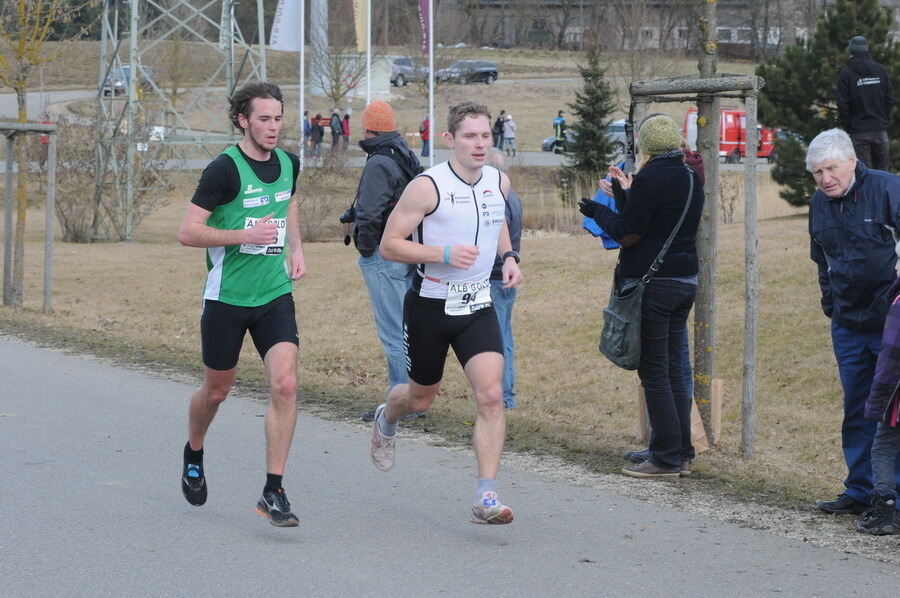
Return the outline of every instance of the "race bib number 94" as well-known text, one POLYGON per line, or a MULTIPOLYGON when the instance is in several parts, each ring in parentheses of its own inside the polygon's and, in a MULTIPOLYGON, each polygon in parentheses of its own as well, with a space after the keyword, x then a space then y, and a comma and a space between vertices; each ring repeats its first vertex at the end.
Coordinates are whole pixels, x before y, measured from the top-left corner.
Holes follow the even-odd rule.
MULTIPOLYGON (((275 223, 277 227, 277 239, 275 243, 270 245, 244 244, 240 246, 240 253, 259 255, 282 255, 284 249, 286 233, 286 218, 274 218, 270 220, 275 223)), ((260 219, 248 217, 245 220, 245 229, 252 228, 260 219)))
POLYGON ((445 305, 445 314, 453 316, 467 315, 491 306, 492 302, 490 291, 490 280, 473 282, 455 282, 448 283, 448 293, 445 305))

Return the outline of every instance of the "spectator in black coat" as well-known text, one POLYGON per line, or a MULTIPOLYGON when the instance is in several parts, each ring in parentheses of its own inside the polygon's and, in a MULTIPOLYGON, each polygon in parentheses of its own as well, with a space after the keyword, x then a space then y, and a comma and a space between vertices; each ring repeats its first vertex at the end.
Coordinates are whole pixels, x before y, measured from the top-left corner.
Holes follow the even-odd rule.
POLYGON ((630 193, 624 195, 619 179, 613 184, 618 214, 606 206, 589 200, 582 201, 580 209, 583 214, 596 220, 621 246, 615 277, 620 283, 636 280, 645 274, 677 224, 689 198, 690 202, 685 218, 666 255, 662 265, 644 291, 642 307, 641 338, 641 355, 638 373, 643 387, 653 434, 650 445, 650 459, 621 470, 628 476, 640 478, 674 478, 688 472, 695 452, 691 443, 691 398, 684 378, 681 352, 685 342, 686 320, 693 305, 697 287, 698 262, 696 250, 696 237, 704 201, 703 189, 696 172, 685 165, 681 134, 676 124, 668 116, 658 115, 644 121, 638 134, 638 143, 642 156, 642 166, 631 182, 630 193), (691 181, 694 189, 688 198, 691 181))
POLYGON ((850 135, 857 158, 870 168, 887 171, 890 167, 889 142, 887 132, 890 120, 890 113, 895 102, 893 95, 891 82, 885 69, 870 54, 867 40, 860 35, 851 39, 848 48, 852 56, 845 67, 840 72, 837 83, 836 95, 839 117, 842 127, 850 135))

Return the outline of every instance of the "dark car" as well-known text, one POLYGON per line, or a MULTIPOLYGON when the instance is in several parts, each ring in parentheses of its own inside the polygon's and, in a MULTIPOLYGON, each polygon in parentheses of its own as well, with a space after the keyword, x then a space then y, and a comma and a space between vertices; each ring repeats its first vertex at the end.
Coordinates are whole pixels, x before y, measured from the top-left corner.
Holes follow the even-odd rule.
MULTIPOLYGON (((105 78, 102 91, 104 95, 118 95, 127 93, 130 74, 130 65, 113 68, 109 75, 105 78)), ((153 69, 148 67, 142 67, 139 72, 140 86, 145 89, 152 88, 152 79, 154 75, 153 69)))
MULTIPOLYGON (((625 153, 627 145, 627 140, 625 132, 625 119, 620 119, 607 124, 607 135, 612 142, 614 150, 617 155, 621 155, 625 153)), ((551 136, 544 139, 541 146, 543 151, 552 151, 555 153, 561 153, 567 150, 565 146, 573 144, 575 137, 575 133, 571 128, 565 130, 565 143, 560 143, 555 136, 551 136)))
POLYGON ((408 57, 404 56, 396 56, 391 59, 390 68, 390 80, 393 85, 399 87, 405 86, 408 82, 425 81, 428 76, 428 68, 417 63, 408 57))
POLYGON ((462 84, 477 82, 482 82, 487 84, 491 84, 498 79, 498 73, 496 65, 490 61, 472 60, 462 60, 452 63, 449 67, 437 71, 436 76, 440 81, 455 82, 462 84))

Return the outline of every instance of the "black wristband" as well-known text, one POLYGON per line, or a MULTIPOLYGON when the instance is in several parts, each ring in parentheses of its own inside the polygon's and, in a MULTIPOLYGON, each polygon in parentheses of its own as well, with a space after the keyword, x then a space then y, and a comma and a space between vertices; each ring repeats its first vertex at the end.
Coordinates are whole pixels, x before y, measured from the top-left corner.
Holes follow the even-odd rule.
POLYGON ((520 254, 516 251, 512 250, 506 252, 502 255, 501 262, 505 262, 507 258, 512 257, 518 265, 520 261, 520 254))

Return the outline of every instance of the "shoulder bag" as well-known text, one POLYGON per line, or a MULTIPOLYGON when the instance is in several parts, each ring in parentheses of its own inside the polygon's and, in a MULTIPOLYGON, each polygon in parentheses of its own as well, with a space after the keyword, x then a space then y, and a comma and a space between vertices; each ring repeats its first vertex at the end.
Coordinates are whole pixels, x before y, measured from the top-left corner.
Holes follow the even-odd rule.
POLYGON ((643 277, 635 281, 619 285, 618 268, 614 280, 608 305, 603 312, 603 324, 599 344, 599 351, 617 366, 627 370, 636 370, 640 364, 641 341, 642 297, 646 286, 659 269, 669 248, 681 226, 691 203, 694 185, 693 175, 688 168, 690 184, 686 204, 678 222, 668 237, 664 245, 643 277))

